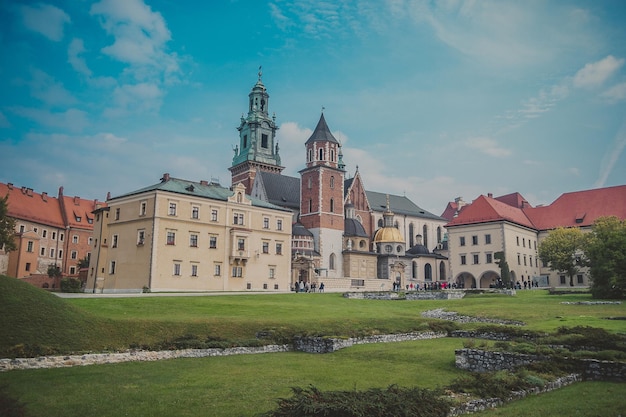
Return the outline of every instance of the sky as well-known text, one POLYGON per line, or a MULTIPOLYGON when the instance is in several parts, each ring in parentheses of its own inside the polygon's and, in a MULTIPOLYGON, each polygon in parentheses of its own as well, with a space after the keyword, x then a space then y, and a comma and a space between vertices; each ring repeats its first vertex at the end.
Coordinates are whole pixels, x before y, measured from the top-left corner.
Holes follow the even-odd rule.
POLYGON ((389 0, 221 0, 199 1, 157 0, 88 0, 23 1, 1 0, 0 5, 0 181, 55 196, 62 185, 65 195, 105 201, 108 191, 114 197, 158 182, 163 173, 193 181, 218 179, 223 186, 230 186, 233 149, 239 142, 237 127, 248 106, 248 96, 262 67, 262 80, 270 96, 269 109, 276 117, 283 174, 294 176, 305 166, 305 143, 323 113, 332 132, 342 144, 347 179, 359 172, 367 190, 406 196, 419 206, 439 216, 449 202, 460 196, 469 203, 480 195, 520 192, 532 205, 549 204, 563 193, 626 184, 626 1, 529 0, 525 1, 389 0))

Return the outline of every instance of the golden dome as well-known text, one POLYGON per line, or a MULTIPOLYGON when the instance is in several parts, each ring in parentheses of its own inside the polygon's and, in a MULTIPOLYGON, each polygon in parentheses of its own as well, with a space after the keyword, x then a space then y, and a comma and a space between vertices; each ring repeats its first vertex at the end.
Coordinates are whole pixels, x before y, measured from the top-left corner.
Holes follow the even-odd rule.
POLYGON ((374 243, 405 243, 404 239, 401 234, 399 230, 395 227, 383 227, 376 231, 374 238, 374 243))

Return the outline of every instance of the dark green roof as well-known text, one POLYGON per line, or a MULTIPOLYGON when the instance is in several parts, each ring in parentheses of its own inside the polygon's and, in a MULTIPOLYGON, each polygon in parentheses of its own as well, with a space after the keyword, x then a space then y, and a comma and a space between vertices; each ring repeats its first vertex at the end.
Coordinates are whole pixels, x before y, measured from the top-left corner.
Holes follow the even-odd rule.
MULTIPOLYGON (((164 191, 179 194, 221 201, 226 201, 235 193, 230 189, 215 183, 203 183, 180 179, 171 178, 163 178, 161 182, 113 198, 108 201, 126 197, 154 191, 164 191)), ((247 196, 251 201, 253 206, 284 211, 291 211, 282 207, 266 202, 262 200, 247 196)))
POLYGON ((421 208, 415 204, 405 196, 400 196, 376 192, 366 190, 365 193, 372 210, 378 212, 385 212, 387 205, 387 196, 389 196, 389 200, 390 210, 397 215, 407 215, 438 220, 446 221, 445 219, 429 212, 421 208))

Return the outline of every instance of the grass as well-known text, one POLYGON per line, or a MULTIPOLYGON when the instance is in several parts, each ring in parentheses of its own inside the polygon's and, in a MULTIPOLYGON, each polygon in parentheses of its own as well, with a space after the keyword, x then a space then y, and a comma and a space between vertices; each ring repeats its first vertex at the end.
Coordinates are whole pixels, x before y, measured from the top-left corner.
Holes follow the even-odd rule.
MULTIPOLYGON (((152 345, 188 334, 240 343, 254 339, 258 331, 269 330, 287 339, 294 334, 349 336, 403 332, 428 329, 428 321, 419 314, 428 309, 443 308, 466 315, 521 320, 532 330, 555 331, 560 327, 581 325, 600 327, 612 333, 626 333, 626 321, 604 319, 626 315, 625 305, 564 305, 561 301, 591 301, 589 294, 548 295, 544 290, 519 291, 517 296, 476 295, 461 300, 439 301, 385 301, 345 299, 339 294, 289 294, 188 297, 161 297, 62 299, 14 279, 0 276, 0 356, 5 357, 29 346, 34 351, 77 352, 125 349, 132 345, 152 345)), ((30 416, 204 416, 253 416, 274 407, 276 398, 290 395, 290 387, 313 385, 322 390, 363 390, 374 387, 384 388, 392 384, 430 388, 445 386, 462 373, 454 367, 454 349, 462 347, 463 339, 439 339, 423 341, 356 346, 328 355, 288 353, 177 360, 0 373, 0 386, 6 385, 9 394, 26 405, 30 416)), ((618 394, 610 405, 596 404, 593 408, 597 414, 554 413, 540 414, 582 416, 611 415, 624 396, 624 384, 605 385, 577 384, 595 395, 597 386, 610 387, 618 394)), ((577 393, 564 393, 562 407, 586 407, 586 398, 577 393)))

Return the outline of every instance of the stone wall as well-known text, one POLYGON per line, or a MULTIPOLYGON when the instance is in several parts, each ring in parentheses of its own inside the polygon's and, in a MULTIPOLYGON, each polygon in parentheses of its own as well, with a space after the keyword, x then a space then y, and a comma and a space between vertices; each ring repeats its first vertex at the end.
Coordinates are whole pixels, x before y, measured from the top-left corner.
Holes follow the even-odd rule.
MULTIPOLYGON (((510 352, 499 352, 487 351, 476 349, 460 349, 455 351, 455 363, 457 368, 473 372, 492 372, 506 369, 510 370, 536 362, 550 360, 548 356, 521 354, 510 352)), ((578 369, 584 380, 605 380, 621 382, 626 382, 626 363, 620 362, 604 361, 593 359, 566 359, 578 369)))
POLYGON ((407 333, 387 335, 378 335, 359 338, 339 338, 317 337, 302 337, 294 339, 294 350, 310 353, 331 353, 343 348, 349 347, 360 344, 381 343, 420 340, 439 338, 446 337, 447 333, 435 332, 416 332, 414 333, 407 333))
POLYGON ((442 291, 424 291, 400 292, 383 291, 379 292, 347 292, 342 295, 346 298, 355 299, 386 300, 439 300, 460 299, 465 296, 465 292, 460 290, 444 290, 442 291))

